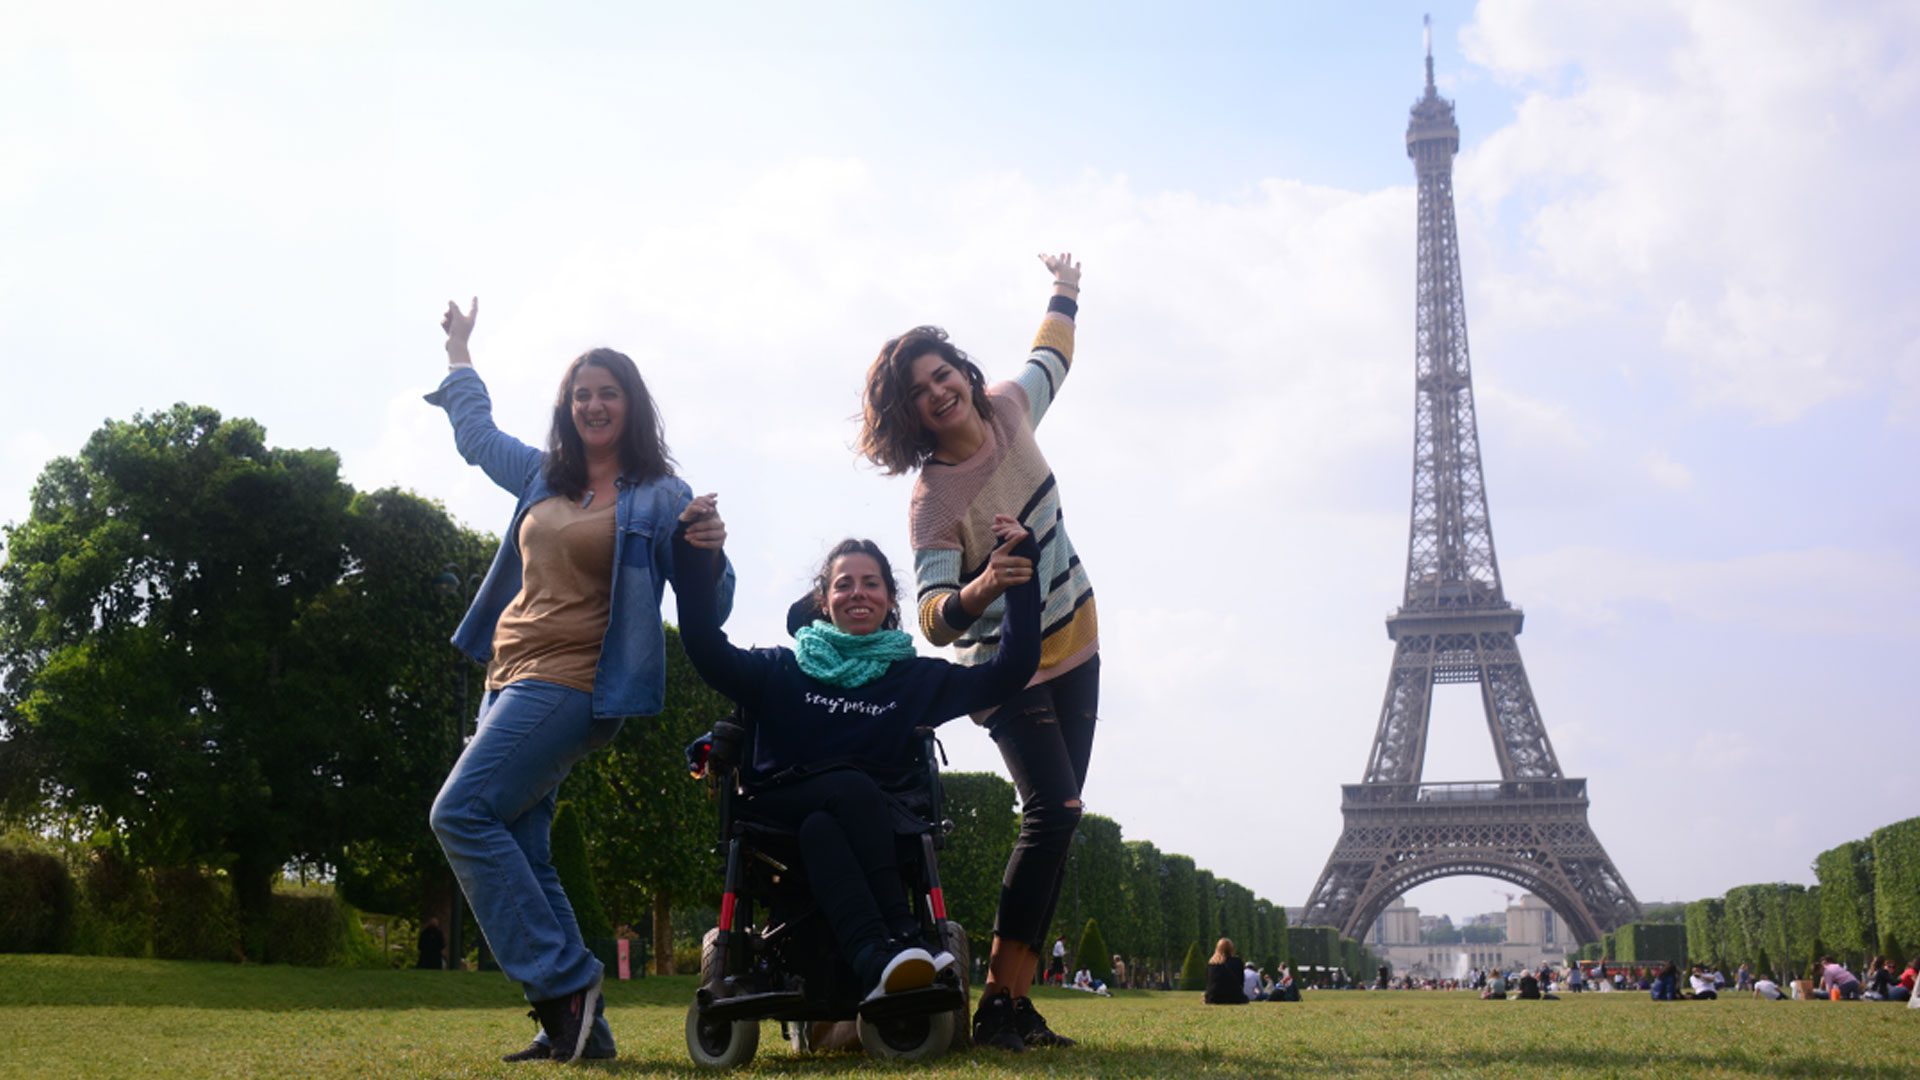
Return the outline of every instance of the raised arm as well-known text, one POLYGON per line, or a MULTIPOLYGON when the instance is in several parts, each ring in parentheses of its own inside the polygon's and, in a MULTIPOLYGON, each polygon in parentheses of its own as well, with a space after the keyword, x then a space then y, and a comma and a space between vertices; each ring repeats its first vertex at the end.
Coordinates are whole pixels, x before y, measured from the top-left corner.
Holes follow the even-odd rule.
POLYGON ((1053 286, 1046 313, 1027 359, 1015 379, 1027 397, 1029 425, 1036 427, 1048 409, 1070 369, 1073 360, 1075 321, 1077 315, 1081 273, 1080 265, 1073 261, 1070 252, 1051 256, 1043 254, 1039 258, 1053 276, 1053 286))
POLYGON ((712 496, 703 496, 690 502, 672 538, 671 578, 677 604, 681 641, 698 674, 711 686, 734 701, 745 703, 757 697, 769 666, 762 655, 733 646, 720 626, 719 597, 721 581, 731 585, 731 575, 717 546, 701 546, 713 540, 715 528, 724 540, 724 528, 712 506, 712 496))
POLYGON ((464 314, 451 300, 440 324, 447 335, 446 347, 450 369, 438 388, 424 398, 427 402, 445 410, 453 427, 456 447, 465 461, 481 467, 496 484, 518 496, 544 462, 544 453, 497 429, 492 419, 490 398, 484 383, 473 368, 467 345, 477 316, 477 296, 464 314))

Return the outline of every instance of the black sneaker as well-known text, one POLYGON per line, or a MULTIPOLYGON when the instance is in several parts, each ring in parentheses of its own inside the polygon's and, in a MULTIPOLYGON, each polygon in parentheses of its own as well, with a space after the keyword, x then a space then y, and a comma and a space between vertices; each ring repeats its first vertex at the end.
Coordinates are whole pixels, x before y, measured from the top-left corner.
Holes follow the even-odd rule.
POLYGON ((1068 1048, 1076 1045, 1074 1040, 1051 1031, 1043 1017, 1027 996, 1012 1001, 1013 1029, 1028 1047, 1068 1048))
POLYGON ((1013 1052, 1023 1052, 1028 1045, 1015 1029, 1015 1013, 1013 1000, 1005 989, 983 996, 974 1016, 972 1039, 975 1044, 1013 1052))
MULTIPOLYGON (((504 1062, 515 1062, 551 1059, 551 1047, 544 1038, 536 1037, 534 1041, 523 1050, 503 1055, 500 1059, 504 1062)), ((539 1026, 539 1014, 532 1009, 526 1014, 539 1026)))
POLYGON ((563 997, 534 1002, 533 1007, 545 1030, 552 1048, 552 1060, 568 1064, 581 1058, 591 1035, 596 1012, 601 996, 601 978, 597 976, 587 988, 563 997))

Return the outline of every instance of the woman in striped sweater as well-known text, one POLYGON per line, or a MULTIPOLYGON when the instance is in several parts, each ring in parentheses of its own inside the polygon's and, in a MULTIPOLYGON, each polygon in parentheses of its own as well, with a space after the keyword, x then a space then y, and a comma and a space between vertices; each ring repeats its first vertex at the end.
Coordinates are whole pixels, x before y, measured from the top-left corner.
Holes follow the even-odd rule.
POLYGON ((1004 876, 984 997, 975 1016, 975 1041, 1008 1049, 1072 1044, 1050 1030, 1027 996, 1053 916, 1070 843, 1082 811, 1081 797, 1096 727, 1099 665, 1096 611, 1088 578, 1066 533, 1057 483, 1033 436, 1070 369, 1081 269, 1068 254, 1040 257, 1053 277, 1053 292, 1033 346, 1016 378, 988 387, 980 369, 936 327, 921 326, 886 342, 866 376, 860 451, 887 474, 917 473, 910 514, 919 626, 932 644, 954 644, 960 664, 982 664, 998 650, 1001 606, 988 592, 985 571, 998 542, 991 527, 996 513, 1013 512, 1038 540, 1042 607, 1041 665, 1025 690, 996 709, 976 715, 999 747, 1022 801, 1022 827, 1004 876))

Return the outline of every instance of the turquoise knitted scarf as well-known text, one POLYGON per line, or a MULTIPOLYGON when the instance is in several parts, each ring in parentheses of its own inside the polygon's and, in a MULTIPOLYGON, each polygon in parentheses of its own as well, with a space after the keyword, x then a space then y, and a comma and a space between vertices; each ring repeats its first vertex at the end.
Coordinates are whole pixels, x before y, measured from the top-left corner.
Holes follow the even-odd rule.
POLYGON ((898 629, 882 630, 866 635, 847 634, 826 621, 818 620, 796 632, 796 659, 803 672, 812 678, 843 688, 858 687, 877 679, 893 662, 915 656, 911 635, 898 629))

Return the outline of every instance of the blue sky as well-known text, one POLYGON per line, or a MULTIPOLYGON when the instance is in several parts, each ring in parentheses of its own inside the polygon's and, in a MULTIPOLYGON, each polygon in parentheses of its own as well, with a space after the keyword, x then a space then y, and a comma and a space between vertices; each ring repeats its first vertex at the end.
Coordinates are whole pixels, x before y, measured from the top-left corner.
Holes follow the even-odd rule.
MULTIPOLYGON (((1420 14, 1433 11, 1436 69, 1463 127, 1456 188, 1487 482, 1506 591, 1529 612, 1521 647, 1563 765, 1592 782, 1595 827, 1642 899, 1694 898, 1754 880, 1807 880, 1814 853, 1911 812, 1898 769, 1920 758, 1920 727, 1902 676, 1919 641, 1920 306, 1916 306, 1920 17, 1909 4, 1560 3, 1490 0, 1476 5, 628 5, 390 5, 96 4, 0 11, 0 284, 0 521, 23 519, 32 478, 106 419, 188 400, 261 420, 277 444, 336 447, 355 485, 412 487, 481 529, 500 529, 511 501, 457 461, 439 416, 417 400, 441 372, 437 314, 449 297, 483 297, 474 351, 507 427, 532 440, 565 359, 602 342, 630 352, 649 374, 688 479, 723 496, 743 585, 735 638, 776 641, 785 600, 841 535, 870 535, 904 557, 907 485, 855 465, 848 449, 860 375, 880 340, 915 322, 941 322, 996 375, 1008 373, 1029 339, 1047 288, 1035 251, 1073 249, 1087 266, 1079 365, 1041 434, 1102 605, 1105 702, 1087 802, 1126 828, 1289 904, 1302 903, 1338 833, 1338 785, 1361 775, 1392 650, 1379 621, 1396 605, 1405 549, 1411 415, 1413 198, 1403 127, 1421 85, 1420 14)), ((1437 700, 1429 779, 1483 777, 1493 756, 1471 690, 1437 700)), ((1483 881, 1428 885, 1412 901, 1459 916, 1499 906, 1483 881)), ((999 767, 982 734, 956 727, 946 740, 961 767, 999 767)))

